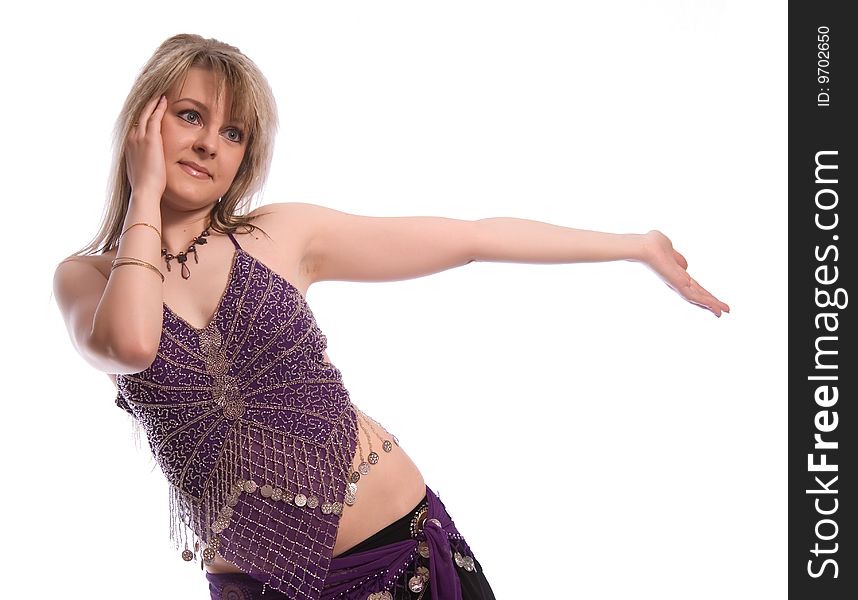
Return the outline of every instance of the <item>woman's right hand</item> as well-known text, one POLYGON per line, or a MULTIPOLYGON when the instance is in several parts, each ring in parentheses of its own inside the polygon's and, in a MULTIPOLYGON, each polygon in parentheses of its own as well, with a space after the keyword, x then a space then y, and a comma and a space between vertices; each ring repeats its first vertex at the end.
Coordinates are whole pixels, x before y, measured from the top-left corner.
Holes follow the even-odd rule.
POLYGON ((135 196, 150 195, 160 201, 166 186, 166 170, 161 133, 161 122, 167 106, 166 95, 151 99, 145 106, 136 125, 132 125, 127 137, 125 148, 126 167, 131 187, 135 196))

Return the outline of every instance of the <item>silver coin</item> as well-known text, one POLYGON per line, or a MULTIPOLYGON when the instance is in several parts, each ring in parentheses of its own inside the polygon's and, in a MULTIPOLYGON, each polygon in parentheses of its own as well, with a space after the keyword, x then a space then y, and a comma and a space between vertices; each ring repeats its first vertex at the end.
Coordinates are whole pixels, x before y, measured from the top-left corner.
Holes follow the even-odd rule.
POLYGON ((383 450, 386 452, 391 452, 392 450, 392 445, 390 441, 391 440, 384 440, 383 443, 383 450))
POLYGON ((307 501, 307 497, 303 494, 298 493, 294 498, 294 502, 296 506, 302 507, 306 505, 307 501))
POLYGON ((370 469, 370 465, 366 462, 361 462, 358 468, 359 472, 363 475, 367 475, 368 474, 370 469))
POLYGON ((409 579, 408 585, 410 590, 414 593, 418 593, 422 591, 424 587, 424 581, 422 577, 415 575, 409 579))
POLYGON ((312 509, 316 508, 319 504, 319 500, 316 496, 312 495, 307 498, 307 506, 312 509))
POLYGON ((270 498, 272 496, 273 492, 273 488, 274 487, 269 484, 264 484, 259 490, 261 495, 266 498, 270 498))
POLYGON ((322 503, 321 508, 321 512, 326 515, 331 514, 333 508, 332 504, 326 501, 322 503))

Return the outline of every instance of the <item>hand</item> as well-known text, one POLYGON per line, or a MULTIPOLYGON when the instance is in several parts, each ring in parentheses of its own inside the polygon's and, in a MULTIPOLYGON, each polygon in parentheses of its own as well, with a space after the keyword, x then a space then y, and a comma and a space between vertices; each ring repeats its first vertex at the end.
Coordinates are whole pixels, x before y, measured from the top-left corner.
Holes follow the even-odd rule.
POLYGON ((161 122, 167 106, 166 96, 152 99, 146 104, 136 125, 131 127, 127 137, 125 147, 126 167, 132 190, 138 194, 143 193, 156 197, 159 203, 166 186, 166 170, 161 133, 161 122))
POLYGON ((720 317, 722 312, 730 312, 729 306, 716 298, 710 293, 699 285, 686 271, 688 264, 685 258, 673 248, 671 241, 663 234, 655 229, 643 235, 644 252, 642 261, 660 277, 666 284, 689 302, 713 312, 716 317, 720 317))

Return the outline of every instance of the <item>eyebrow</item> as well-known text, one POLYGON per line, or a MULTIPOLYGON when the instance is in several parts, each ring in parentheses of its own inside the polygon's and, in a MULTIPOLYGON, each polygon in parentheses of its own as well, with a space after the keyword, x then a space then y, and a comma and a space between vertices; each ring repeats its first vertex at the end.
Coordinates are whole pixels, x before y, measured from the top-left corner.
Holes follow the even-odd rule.
MULTIPOLYGON (((209 112, 209 108, 204 104, 194 99, 185 97, 187 98, 180 98, 173 103, 176 103, 186 101, 191 103, 203 111, 207 113, 209 112)), ((231 125, 238 126, 244 129, 246 126, 238 120, 234 119, 227 120, 227 124, 231 125)))

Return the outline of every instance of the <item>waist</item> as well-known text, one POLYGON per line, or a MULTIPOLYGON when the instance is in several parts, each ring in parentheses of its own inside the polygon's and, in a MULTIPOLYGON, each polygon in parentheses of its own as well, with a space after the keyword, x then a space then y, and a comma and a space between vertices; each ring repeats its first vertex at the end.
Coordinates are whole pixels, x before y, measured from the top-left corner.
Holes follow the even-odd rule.
POLYGON ((390 524, 363 541, 335 557, 336 558, 348 556, 361 552, 374 549, 389 544, 409 539, 414 535, 415 521, 426 507, 428 503, 427 495, 425 493, 423 497, 411 510, 396 521, 390 524))

